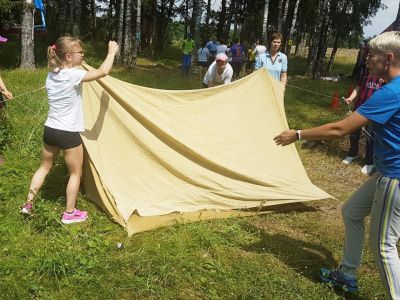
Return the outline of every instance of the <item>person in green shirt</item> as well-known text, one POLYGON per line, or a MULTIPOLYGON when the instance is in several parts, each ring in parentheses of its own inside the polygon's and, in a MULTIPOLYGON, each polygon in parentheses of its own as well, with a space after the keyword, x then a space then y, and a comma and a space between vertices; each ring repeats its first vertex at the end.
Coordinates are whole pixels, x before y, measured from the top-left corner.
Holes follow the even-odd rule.
POLYGON ((187 77, 189 75, 189 71, 191 66, 192 52, 195 46, 195 42, 193 39, 193 35, 190 33, 188 33, 187 39, 184 40, 182 44, 183 55, 182 72, 183 77, 187 77))

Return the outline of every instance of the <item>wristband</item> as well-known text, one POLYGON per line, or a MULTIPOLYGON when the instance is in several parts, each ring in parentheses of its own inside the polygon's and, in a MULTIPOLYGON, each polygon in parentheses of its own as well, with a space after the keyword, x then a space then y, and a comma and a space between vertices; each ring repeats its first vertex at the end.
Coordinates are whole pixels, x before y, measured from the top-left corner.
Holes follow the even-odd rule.
POLYGON ((302 140, 301 137, 301 130, 297 130, 296 133, 297 140, 302 140))

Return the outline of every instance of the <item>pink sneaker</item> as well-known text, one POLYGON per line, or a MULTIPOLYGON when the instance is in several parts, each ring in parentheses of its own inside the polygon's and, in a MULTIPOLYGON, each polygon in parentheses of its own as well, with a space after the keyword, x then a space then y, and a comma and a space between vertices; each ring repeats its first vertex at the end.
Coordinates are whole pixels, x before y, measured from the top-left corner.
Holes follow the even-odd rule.
POLYGON ((33 206, 32 203, 28 202, 26 202, 21 209, 21 213, 25 214, 26 215, 32 215, 32 210, 33 206))
POLYGON ((81 211, 77 209, 76 209, 71 213, 64 212, 62 216, 61 221, 64 224, 68 224, 77 223, 85 221, 88 217, 88 213, 85 211, 81 211))
POLYGON ((9 40, 7 38, 0 36, 0 42, 6 42, 9 40))

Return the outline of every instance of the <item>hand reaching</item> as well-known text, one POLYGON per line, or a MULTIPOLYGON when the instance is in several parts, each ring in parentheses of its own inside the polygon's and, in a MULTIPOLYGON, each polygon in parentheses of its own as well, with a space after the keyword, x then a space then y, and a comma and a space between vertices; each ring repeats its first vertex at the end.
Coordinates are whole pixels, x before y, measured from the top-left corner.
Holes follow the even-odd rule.
POLYGON ((109 41, 108 46, 108 52, 114 54, 116 54, 118 52, 119 48, 119 47, 117 43, 118 42, 113 41, 109 41))
POLYGON ((277 145, 280 145, 285 146, 290 144, 296 141, 297 139, 297 134, 296 130, 291 129, 283 131, 281 134, 277 135, 279 136, 274 137, 274 140, 277 145))

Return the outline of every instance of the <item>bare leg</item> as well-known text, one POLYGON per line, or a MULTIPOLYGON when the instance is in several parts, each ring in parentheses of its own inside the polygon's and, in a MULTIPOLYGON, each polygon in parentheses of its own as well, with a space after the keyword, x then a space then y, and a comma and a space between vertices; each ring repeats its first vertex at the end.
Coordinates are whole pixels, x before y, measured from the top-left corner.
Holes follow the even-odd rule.
POLYGON ((56 146, 51 146, 44 144, 42 148, 42 159, 41 164, 33 176, 30 184, 29 191, 27 197, 27 202, 32 202, 34 199, 38 191, 42 186, 47 175, 50 171, 52 167, 54 161, 57 157, 59 153, 59 148, 56 146))
POLYGON ((72 212, 76 207, 77 198, 79 190, 82 172, 83 158, 83 148, 81 144, 79 146, 72 148, 64 150, 64 156, 65 162, 68 168, 70 176, 69 179, 66 190, 66 212, 72 212))

